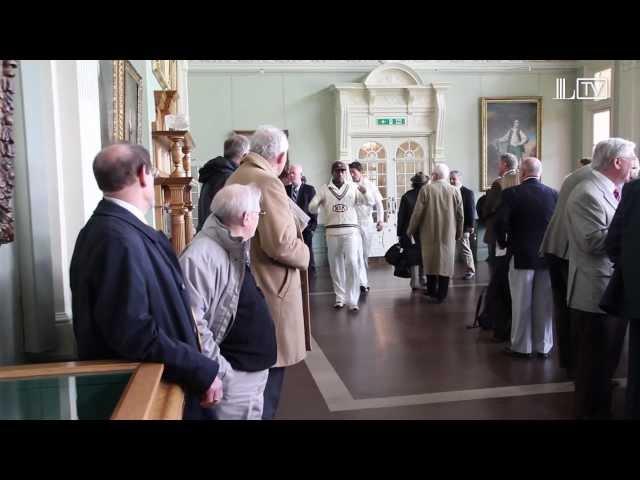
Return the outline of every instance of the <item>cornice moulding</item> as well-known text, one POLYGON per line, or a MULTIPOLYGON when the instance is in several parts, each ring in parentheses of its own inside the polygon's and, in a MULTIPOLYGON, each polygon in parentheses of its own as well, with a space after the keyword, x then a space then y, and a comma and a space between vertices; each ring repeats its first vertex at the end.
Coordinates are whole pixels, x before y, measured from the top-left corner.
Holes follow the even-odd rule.
POLYGON ((382 65, 389 63, 400 63, 419 71, 466 72, 510 72, 559 71, 574 70, 580 67, 580 61, 521 60, 377 60, 189 60, 188 65, 189 73, 208 72, 239 72, 259 74, 263 73, 286 72, 368 72, 382 65))

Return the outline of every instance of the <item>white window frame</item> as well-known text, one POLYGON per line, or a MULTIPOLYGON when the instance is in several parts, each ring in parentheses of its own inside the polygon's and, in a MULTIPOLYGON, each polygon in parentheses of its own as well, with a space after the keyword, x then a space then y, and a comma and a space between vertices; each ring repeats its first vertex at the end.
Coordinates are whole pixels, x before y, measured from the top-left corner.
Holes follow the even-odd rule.
POLYGON ((609 85, 609 98, 601 100, 582 100, 583 112, 583 149, 582 156, 592 158, 594 141, 593 128, 593 114, 606 110, 610 110, 610 121, 609 128, 610 136, 615 136, 614 127, 615 110, 614 105, 614 98, 617 93, 615 89, 615 67, 613 61, 603 61, 599 62, 590 62, 590 64, 584 67, 583 77, 594 77, 597 72, 611 68, 611 81, 609 85))

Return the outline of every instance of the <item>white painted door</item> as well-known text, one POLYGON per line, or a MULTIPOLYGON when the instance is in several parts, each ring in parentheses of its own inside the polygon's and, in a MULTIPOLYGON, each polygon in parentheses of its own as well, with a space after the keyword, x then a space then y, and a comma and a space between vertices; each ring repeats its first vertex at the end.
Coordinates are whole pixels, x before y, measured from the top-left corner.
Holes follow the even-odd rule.
MULTIPOLYGON (((427 143, 425 138, 409 138, 397 137, 375 138, 362 137, 352 139, 353 157, 363 164, 365 174, 370 181, 377 185, 383 198, 383 205, 386 216, 385 228, 379 233, 374 229, 370 257, 381 257, 397 240, 397 211, 402 195, 411 188, 410 180, 419 170, 428 173, 427 143)), ((374 221, 377 221, 376 212, 374 212, 374 221)))

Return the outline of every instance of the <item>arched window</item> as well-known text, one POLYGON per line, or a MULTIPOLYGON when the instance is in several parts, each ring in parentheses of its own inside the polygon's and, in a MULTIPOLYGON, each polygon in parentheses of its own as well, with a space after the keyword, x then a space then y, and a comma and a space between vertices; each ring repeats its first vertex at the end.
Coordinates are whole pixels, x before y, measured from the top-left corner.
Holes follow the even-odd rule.
POLYGON ((424 150, 419 144, 413 141, 406 141, 399 146, 396 152, 396 182, 397 198, 399 198, 405 193, 411 189, 411 183, 410 179, 419 171, 423 170, 424 160, 424 150))
POLYGON ((387 167, 386 163, 387 159, 387 154, 384 146, 376 142, 365 142, 360 148, 358 152, 358 161, 363 164, 364 172, 368 179, 377 186, 383 199, 383 207, 387 210, 387 167))

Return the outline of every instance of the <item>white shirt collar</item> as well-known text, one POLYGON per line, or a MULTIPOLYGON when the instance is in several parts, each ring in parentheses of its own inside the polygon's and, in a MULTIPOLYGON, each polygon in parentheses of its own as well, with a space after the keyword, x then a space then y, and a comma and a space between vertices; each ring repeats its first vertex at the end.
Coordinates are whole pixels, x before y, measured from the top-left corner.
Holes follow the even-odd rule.
POLYGON ((503 177, 510 174, 514 174, 516 173, 516 169, 512 169, 507 171, 503 174, 502 178, 503 177))
POLYGON ((148 222, 147 222, 143 212, 135 206, 129 203, 119 199, 111 197, 105 195, 104 198, 106 200, 116 204, 125 209, 131 213, 143 223, 148 226, 148 222))
POLYGON ((597 170, 596 169, 592 169, 593 173, 605 184, 608 190, 612 193, 617 189, 617 186, 606 176, 597 170))

